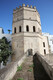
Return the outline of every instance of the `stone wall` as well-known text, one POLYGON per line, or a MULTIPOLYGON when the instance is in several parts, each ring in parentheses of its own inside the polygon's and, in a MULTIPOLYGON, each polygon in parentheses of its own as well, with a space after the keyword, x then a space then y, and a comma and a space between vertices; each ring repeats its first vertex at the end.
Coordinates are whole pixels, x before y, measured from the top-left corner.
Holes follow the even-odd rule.
POLYGON ((52 80, 53 80, 53 54, 42 56, 44 55, 36 54, 39 60, 42 64, 45 70, 51 79, 52 80))
POLYGON ((42 36, 42 40, 45 44, 45 47, 43 45, 43 53, 45 48, 45 51, 46 49, 46 54, 49 54, 49 47, 48 38, 46 36, 42 36))
POLYGON ((8 80, 12 79, 15 74, 17 70, 17 67, 21 65, 25 59, 26 57, 26 55, 24 55, 19 61, 13 62, 12 62, 9 64, 4 68, 0 70, 0 80, 8 80))
POLYGON ((49 50, 48 46, 47 37, 39 35, 40 34, 34 33, 24 33, 24 53, 25 53, 29 50, 27 49, 32 49, 33 51, 33 56, 37 51, 41 54, 44 55, 44 48, 46 50, 46 54, 49 54, 49 50), (43 41, 45 44, 45 48, 43 45, 43 41))
POLYGON ((24 53, 25 53, 30 49, 32 49, 33 53, 33 56, 35 52, 39 51, 39 47, 37 46, 39 46, 38 42, 39 44, 38 39, 38 35, 34 33, 33 34, 31 33, 27 33, 29 34, 25 33, 24 36, 24 53), (30 34, 31 34, 31 35, 30 36, 30 34))
POLYGON ((24 57, 24 41, 23 34, 21 33, 17 35, 15 33, 14 37, 12 34, 12 49, 14 54, 12 56, 12 61, 19 60, 23 55, 24 57))

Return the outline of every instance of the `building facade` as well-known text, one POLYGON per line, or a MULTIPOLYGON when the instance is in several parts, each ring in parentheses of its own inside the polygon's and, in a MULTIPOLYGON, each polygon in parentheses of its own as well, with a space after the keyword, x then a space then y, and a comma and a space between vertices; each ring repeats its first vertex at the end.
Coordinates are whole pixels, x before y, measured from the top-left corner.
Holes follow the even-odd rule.
POLYGON ((16 60, 20 57, 24 55, 24 54, 31 55, 32 54, 33 55, 37 52, 38 52, 43 55, 46 54, 50 53, 49 52, 48 41, 47 37, 43 36, 42 33, 41 27, 40 16, 36 8, 37 7, 33 7, 33 9, 31 5, 30 8, 28 4, 26 7, 24 3, 21 8, 21 5, 20 7, 13 10, 13 18, 12 33, 12 48, 14 53, 14 57, 12 57, 13 61, 15 59, 16 60))
POLYGON ((4 31, 2 27, 0 27, 0 39, 2 39, 2 37, 6 37, 8 41, 12 41, 12 37, 11 34, 5 34, 4 31))
POLYGON ((53 35, 51 35, 48 33, 43 33, 43 36, 47 36, 48 38, 49 45, 50 51, 50 53, 53 53, 53 35))
POLYGON ((2 27, 0 27, 0 34, 4 34, 4 29, 3 31, 2 27))

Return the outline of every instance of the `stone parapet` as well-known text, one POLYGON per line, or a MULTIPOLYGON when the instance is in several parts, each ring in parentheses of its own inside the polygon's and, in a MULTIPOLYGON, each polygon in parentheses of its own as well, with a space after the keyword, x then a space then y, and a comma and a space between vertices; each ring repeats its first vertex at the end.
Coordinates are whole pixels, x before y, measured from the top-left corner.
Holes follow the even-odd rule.
POLYGON ((20 8, 16 7, 17 8, 12 11, 16 12, 14 11, 18 10, 23 7, 27 8, 31 8, 35 10, 36 8, 34 5, 32 8, 32 5, 30 6, 27 4, 28 5, 22 4, 23 5, 18 7, 20 8))
POLYGON ((12 62, 9 64, 4 68, 0 70, 0 80, 11 80, 15 74, 17 70, 17 67, 21 65, 25 59, 26 57, 26 56, 25 54, 22 58, 21 56, 21 59, 17 61, 13 62, 12 62))
POLYGON ((44 56, 40 54, 36 54, 39 60, 47 73, 51 79, 52 80, 53 80, 53 54, 46 55, 44 56))

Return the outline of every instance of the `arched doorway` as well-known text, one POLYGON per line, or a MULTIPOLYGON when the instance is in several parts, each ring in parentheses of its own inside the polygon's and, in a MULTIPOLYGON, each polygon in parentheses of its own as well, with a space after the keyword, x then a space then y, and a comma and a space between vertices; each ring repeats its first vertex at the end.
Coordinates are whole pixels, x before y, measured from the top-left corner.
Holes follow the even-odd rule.
POLYGON ((32 49, 28 49, 28 56, 33 55, 33 50, 32 49))

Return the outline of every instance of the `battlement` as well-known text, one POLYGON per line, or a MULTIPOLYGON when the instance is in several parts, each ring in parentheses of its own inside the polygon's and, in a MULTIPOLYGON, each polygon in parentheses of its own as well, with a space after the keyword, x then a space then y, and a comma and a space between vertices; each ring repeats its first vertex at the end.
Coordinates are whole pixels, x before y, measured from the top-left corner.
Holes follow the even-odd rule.
POLYGON ((22 6, 16 7, 17 8, 13 10, 13 13, 17 13, 16 12, 23 9, 24 7, 25 11, 27 9, 32 11, 36 11, 39 17, 40 17, 40 16, 35 6, 30 5, 32 6, 30 6, 27 4, 28 5, 22 4, 22 6))
POLYGON ((20 8, 16 7, 17 8, 13 10, 16 11, 16 10, 21 8, 24 7, 29 8, 36 9, 35 5, 33 8, 32 5, 30 6, 27 4, 28 5, 22 4, 23 5, 18 7, 20 8))

